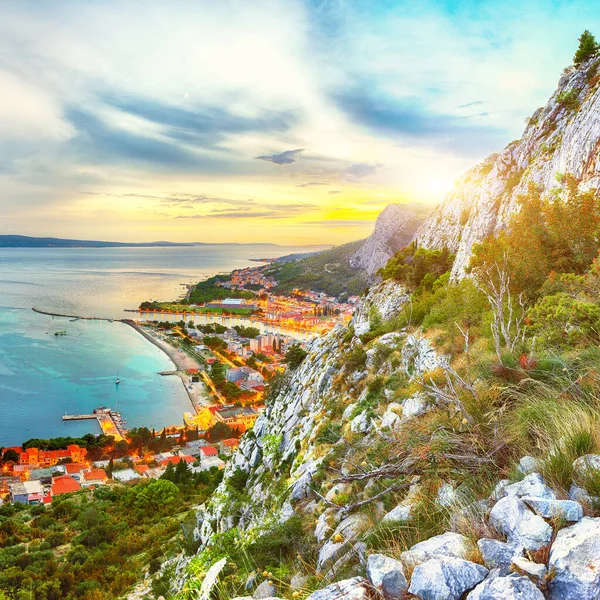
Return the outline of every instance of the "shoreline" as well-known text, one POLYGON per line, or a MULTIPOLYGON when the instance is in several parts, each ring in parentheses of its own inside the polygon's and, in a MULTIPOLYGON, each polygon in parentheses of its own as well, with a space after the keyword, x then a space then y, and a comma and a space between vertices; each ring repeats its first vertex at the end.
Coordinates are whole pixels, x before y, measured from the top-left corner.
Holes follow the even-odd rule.
POLYGON ((57 313, 32 307, 32 311, 38 314, 54 317, 81 320, 88 320, 101 321, 113 323, 121 323, 130 327, 143 337, 143 338, 161 351, 166 355, 176 369, 171 374, 177 376, 180 380, 194 412, 197 412, 196 398, 189 388, 185 378, 184 372, 192 368, 202 371, 204 367, 194 359, 178 349, 164 341, 157 339, 146 331, 139 325, 131 319, 113 319, 102 317, 86 317, 82 316, 57 313))

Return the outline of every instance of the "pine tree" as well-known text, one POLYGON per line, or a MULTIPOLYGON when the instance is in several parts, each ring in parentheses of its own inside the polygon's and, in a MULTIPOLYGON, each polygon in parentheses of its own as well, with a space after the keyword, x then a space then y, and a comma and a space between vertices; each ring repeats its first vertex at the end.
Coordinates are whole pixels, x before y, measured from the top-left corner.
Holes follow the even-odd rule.
POLYGON ((574 65, 577 67, 590 58, 598 55, 599 51, 599 46, 595 39, 594 35, 587 30, 585 30, 579 38, 579 46, 573 58, 574 65))

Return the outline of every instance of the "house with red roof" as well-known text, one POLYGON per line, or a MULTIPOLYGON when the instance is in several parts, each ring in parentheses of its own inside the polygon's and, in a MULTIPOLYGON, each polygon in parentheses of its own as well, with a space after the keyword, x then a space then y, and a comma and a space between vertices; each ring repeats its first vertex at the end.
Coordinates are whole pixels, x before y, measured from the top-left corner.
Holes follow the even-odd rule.
POLYGON ((82 472, 90 470, 88 464, 78 463, 69 463, 65 465, 65 473, 73 478, 78 481, 82 481, 82 472))
POLYGON ((75 492, 81 490, 81 484, 72 477, 68 475, 61 475, 63 476, 54 477, 51 489, 51 495, 54 496, 60 495, 62 494, 75 492))
POLYGON ((104 469, 92 469, 85 471, 81 472, 81 484, 85 487, 104 485, 108 482, 108 477, 104 469))
POLYGON ((202 446, 200 449, 200 465, 199 470, 206 470, 211 468, 216 467, 220 469, 224 468, 225 462, 219 458, 217 448, 210 446, 202 446))
POLYGON ((196 459, 191 456, 172 456, 160 461, 160 465, 166 467, 169 463, 175 465, 182 461, 186 462, 188 464, 193 464, 196 459))

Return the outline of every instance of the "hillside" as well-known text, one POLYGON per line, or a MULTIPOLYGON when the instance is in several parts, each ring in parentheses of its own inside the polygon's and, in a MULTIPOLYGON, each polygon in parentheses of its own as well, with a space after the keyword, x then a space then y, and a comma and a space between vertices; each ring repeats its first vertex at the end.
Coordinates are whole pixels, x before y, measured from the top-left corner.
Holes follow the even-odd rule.
POLYGON ((300 598, 308 600, 384 600, 410 598, 425 600, 596 600, 600 597, 600 309, 600 198, 589 178, 564 177, 561 194, 547 196, 550 180, 535 179, 547 188, 525 185, 533 170, 540 177, 559 169, 552 156, 565 144, 589 166, 565 164, 574 175, 593 172, 587 151, 596 122, 588 109, 588 97, 596 97, 593 61, 568 71, 548 106, 535 114, 543 122, 549 119, 564 136, 551 153, 546 145, 553 134, 542 134, 526 148, 517 144, 473 170, 420 233, 417 241, 396 254, 383 271, 384 280, 364 294, 348 329, 340 326, 310 343, 305 360, 270 387, 265 410, 250 433, 245 435, 216 492, 198 513, 196 535, 201 547, 195 558, 181 562, 170 592, 173 598, 300 598), (568 118, 563 95, 582 83, 577 102, 570 100, 568 118), (472 254, 471 278, 450 277, 464 272, 472 254), (584 136, 566 143, 575 130, 584 136))
POLYGON ((278 284, 275 290, 282 293, 288 293, 295 288, 314 290, 337 296, 343 293, 350 295, 360 295, 370 282, 378 281, 377 270, 384 266, 396 251, 410 242, 418 228, 423 222, 430 211, 430 207, 417 204, 390 204, 378 216, 372 234, 365 240, 361 240, 293 260, 287 257, 272 264, 264 273, 274 277, 278 284))
POLYGON ((464 272, 474 245, 489 235, 505 228, 511 215, 518 209, 518 196, 526 192, 530 183, 537 185, 545 192, 565 187, 559 180, 561 175, 574 175, 581 190, 600 188, 600 163, 598 156, 600 145, 600 61, 594 56, 577 67, 571 66, 565 70, 559 81, 557 88, 545 106, 536 110, 529 120, 521 139, 513 141, 502 151, 492 155, 466 173, 457 183, 454 189, 419 230, 416 236, 420 245, 431 248, 446 246, 458 256, 453 271, 455 275, 464 272))
POLYGON ((143 243, 135 243, 117 242, 86 240, 68 239, 49 237, 34 237, 18 235, 0 235, 0 248, 38 248, 47 247, 64 248, 73 247, 96 248, 125 247, 149 247, 172 246, 188 246, 194 244, 180 243, 162 241, 143 243))

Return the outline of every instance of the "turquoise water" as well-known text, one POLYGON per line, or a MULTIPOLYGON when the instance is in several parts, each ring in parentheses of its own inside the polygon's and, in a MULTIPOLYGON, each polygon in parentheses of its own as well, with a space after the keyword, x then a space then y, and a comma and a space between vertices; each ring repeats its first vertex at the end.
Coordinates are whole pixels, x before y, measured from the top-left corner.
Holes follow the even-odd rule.
POLYGON ((184 412, 192 408, 179 378, 159 376, 157 372, 174 369, 167 356, 125 324, 97 321, 72 321, 33 313, 32 307, 71 314, 117 318, 132 316, 123 309, 136 307, 145 299, 167 300, 178 297, 184 290, 181 284, 196 281, 213 274, 256 264, 248 260, 297 252, 297 248, 234 245, 167 248, 52 249, 0 249, 0 446, 16 445, 32 437, 48 437, 98 432, 96 421, 63 423, 61 416, 65 413, 87 413, 99 406, 117 408, 126 420, 128 427, 141 426, 156 427, 181 423, 184 412), (58 330, 67 330, 67 336, 54 336, 58 330), (119 387, 114 382, 117 371, 121 380, 119 387))

